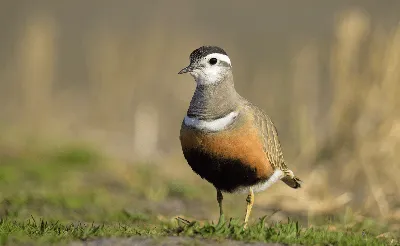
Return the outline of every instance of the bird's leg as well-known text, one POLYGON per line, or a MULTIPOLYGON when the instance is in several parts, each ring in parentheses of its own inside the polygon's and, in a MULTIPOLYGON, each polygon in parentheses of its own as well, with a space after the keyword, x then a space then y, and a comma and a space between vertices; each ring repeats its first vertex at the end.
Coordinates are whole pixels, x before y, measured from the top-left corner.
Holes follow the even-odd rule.
POLYGON ((218 188, 217 191, 217 199, 219 206, 220 214, 219 221, 221 221, 221 219, 225 219, 222 217, 224 216, 223 213, 222 203, 223 197, 222 193, 218 188))
POLYGON ((244 228, 246 229, 248 221, 252 208, 254 201, 254 193, 252 188, 250 188, 249 191, 249 193, 246 200, 247 204, 246 213, 244 223, 244 228))

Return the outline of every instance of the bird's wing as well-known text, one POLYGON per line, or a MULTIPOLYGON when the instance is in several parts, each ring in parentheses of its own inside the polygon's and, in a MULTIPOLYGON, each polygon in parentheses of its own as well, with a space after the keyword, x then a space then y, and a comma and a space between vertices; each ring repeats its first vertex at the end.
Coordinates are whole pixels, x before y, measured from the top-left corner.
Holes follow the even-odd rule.
POLYGON ((285 162, 283 155, 282 148, 280 142, 278 138, 278 133, 276 128, 269 116, 265 114, 262 110, 252 104, 251 107, 254 113, 255 119, 255 124, 257 124, 257 128, 260 129, 260 133, 263 139, 263 147, 269 161, 274 169, 280 169, 285 173, 288 169, 285 162))

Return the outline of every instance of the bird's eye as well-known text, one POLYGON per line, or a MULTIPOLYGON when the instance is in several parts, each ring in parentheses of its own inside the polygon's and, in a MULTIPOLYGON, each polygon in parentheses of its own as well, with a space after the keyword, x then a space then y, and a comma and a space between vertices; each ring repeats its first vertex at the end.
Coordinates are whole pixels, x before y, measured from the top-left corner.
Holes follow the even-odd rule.
POLYGON ((209 61, 209 62, 211 65, 215 65, 217 63, 217 59, 215 58, 211 58, 209 61))

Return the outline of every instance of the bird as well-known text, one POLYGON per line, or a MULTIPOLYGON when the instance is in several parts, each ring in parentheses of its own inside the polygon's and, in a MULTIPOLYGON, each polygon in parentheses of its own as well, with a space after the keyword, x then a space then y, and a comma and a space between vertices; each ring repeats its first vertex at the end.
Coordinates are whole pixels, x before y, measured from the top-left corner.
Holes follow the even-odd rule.
POLYGON ((244 218, 244 228, 247 227, 249 218, 254 202, 254 194, 265 190, 275 183, 280 180, 290 187, 296 189, 301 187, 301 180, 288 168, 284 158, 276 127, 269 116, 261 109, 240 95, 235 89, 231 61, 225 50, 218 46, 204 45, 192 51, 189 57, 190 61, 189 65, 180 70, 177 74, 190 74, 196 82, 196 87, 186 114, 182 122, 179 137, 184 158, 195 173, 210 183, 215 187, 219 209, 219 220, 224 218, 222 202, 224 193, 247 193, 246 202, 246 212, 244 218))

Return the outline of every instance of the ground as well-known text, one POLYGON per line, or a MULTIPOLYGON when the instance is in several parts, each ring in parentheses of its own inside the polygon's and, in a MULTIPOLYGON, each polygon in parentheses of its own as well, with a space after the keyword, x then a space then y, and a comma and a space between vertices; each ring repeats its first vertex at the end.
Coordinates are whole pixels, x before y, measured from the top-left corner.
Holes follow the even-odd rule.
POLYGON ((318 223, 310 225, 301 216, 282 214, 276 218, 276 211, 256 205, 249 229, 243 230, 241 216, 245 208, 245 198, 226 196, 225 213, 232 215, 217 224, 218 209, 213 188, 205 182, 199 182, 194 175, 186 179, 171 175, 156 163, 146 163, 124 164, 102 157, 90 148, 70 145, 42 151, 27 149, 22 150, 10 149, 0 151, 0 200, 0 245, 7 245, 39 245, 56 243, 74 245, 156 245, 160 243, 164 245, 207 245, 211 244, 234 245, 259 245, 269 243, 264 245, 398 245, 399 235, 389 230, 388 226, 371 219, 360 221, 350 221, 338 215, 337 218, 320 218, 318 223), (186 223, 177 220, 176 216, 182 216, 192 222, 186 223))

